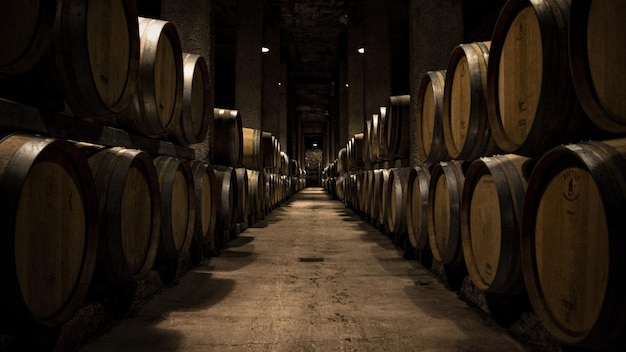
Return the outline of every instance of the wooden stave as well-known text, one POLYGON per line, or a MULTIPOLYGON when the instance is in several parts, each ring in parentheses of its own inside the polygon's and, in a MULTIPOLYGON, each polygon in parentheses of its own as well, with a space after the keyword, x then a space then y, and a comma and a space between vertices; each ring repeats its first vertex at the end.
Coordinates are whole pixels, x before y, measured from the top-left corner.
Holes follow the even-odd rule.
POLYGON ((242 123, 241 116, 238 110, 234 110, 214 108, 214 119, 213 134, 216 136, 221 136, 220 143, 213 141, 213 149, 214 163, 218 165, 234 167, 240 167, 242 163, 243 138, 242 123))
POLYGON ((626 289, 623 284, 623 273, 626 269, 626 264, 623 259, 623 250, 626 246, 621 231, 626 225, 623 213, 619 209, 626 208, 626 164, 624 140, 618 139, 598 142, 590 142, 566 145, 553 148, 547 152, 538 160, 529 179, 522 215, 522 230, 521 246, 524 277, 529 299, 539 320, 552 336, 564 344, 597 349, 621 350, 626 347, 625 335, 626 323, 623 319, 615 320, 616 316, 622 317, 624 311, 623 298, 626 294, 626 289), (603 186, 598 188, 607 215, 609 250, 608 256, 609 275, 598 317, 591 329, 582 333, 576 333, 555 321, 550 309, 546 308, 535 260, 535 231, 536 211, 544 189, 546 176, 556 175, 559 168, 572 165, 576 166, 590 173, 595 184, 603 186))
POLYGON ((372 187, 371 191, 372 189, 373 198, 370 203, 370 207, 369 212, 371 219, 374 220, 378 219, 379 214, 380 202, 381 197, 382 193, 381 189, 382 187, 382 169, 373 169, 372 187))
POLYGON ((216 222, 216 199, 214 198, 216 183, 215 171, 211 165, 197 160, 191 160, 190 165, 194 178, 195 206, 196 212, 194 224, 193 240, 200 245, 209 245, 210 248, 215 248, 214 243, 214 237, 216 222), (202 217, 206 216, 206 210, 202 205, 202 197, 206 190, 203 187, 205 177, 208 178, 209 183, 210 209, 208 213, 208 219, 202 217), (208 224, 204 224, 204 220, 208 220, 208 224))
POLYGON ((387 226, 387 213, 389 209, 389 199, 390 199, 388 186, 389 184, 389 179, 390 169, 381 169, 380 199, 378 208, 379 212, 377 218, 378 224, 383 227, 387 226))
POLYGON ((372 186, 373 176, 373 170, 365 170, 364 173, 364 177, 361 190, 361 203, 360 211, 366 214, 369 212, 369 208, 371 203, 371 195, 373 190, 372 186))
POLYGON ((159 179, 161 195, 161 226, 159 246, 157 253, 157 259, 177 259, 183 256, 188 251, 192 241, 195 221, 195 185, 189 161, 175 157, 162 155, 153 159, 159 179), (187 188, 187 219, 184 223, 185 229, 183 234, 178 234, 174 233, 174 229, 175 223, 172 222, 172 210, 176 209, 172 203, 172 197, 174 190, 176 174, 182 172, 187 188), (179 245, 177 242, 177 236, 183 237, 179 245))
POLYGON ((387 214, 387 227, 390 232, 399 235, 403 235, 407 233, 407 210, 406 206, 407 190, 407 186, 408 178, 411 168, 394 168, 390 170, 389 181, 389 210, 387 214))
MULTIPOLYGON (((216 211, 216 231, 230 231, 235 223, 235 214, 234 209, 238 209, 237 184, 237 180, 234 168, 226 166, 215 166, 216 181, 215 196, 218 205, 216 211)), ((218 241, 216 238, 216 244, 218 241)))
POLYGON ((433 166, 429 183, 428 206, 428 221, 429 243, 434 259, 445 264, 453 266, 462 266, 464 260, 462 248, 460 228, 460 218, 461 198, 463 190, 464 176, 464 169, 466 166, 466 162, 454 160, 445 162, 441 162, 433 166), (448 209, 450 217, 448 225, 448 241, 445 245, 446 248, 439 248, 437 238, 435 216, 438 213, 434 210, 437 184, 440 177, 445 178, 448 191, 447 198, 450 204, 448 209))
POLYGON ((379 122, 377 126, 378 128, 376 135, 376 140, 373 142, 377 144, 377 161, 382 162, 386 161, 390 161, 394 159, 387 149, 388 144, 386 130, 389 118, 389 107, 385 105, 386 106, 380 106, 378 110, 378 114, 379 122))
POLYGON ((146 277, 152 268, 156 258, 160 238, 161 206, 161 196, 158 177, 152 159, 146 152, 118 147, 104 149, 88 158, 89 163, 94 177, 100 205, 101 229, 95 278, 102 282, 112 284, 124 284, 138 281, 146 277), (118 191, 126 187, 126 174, 134 165, 143 168, 142 173, 146 178, 150 191, 152 216, 151 235, 144 252, 136 254, 143 256, 143 264, 134 270, 128 264, 124 255, 128 254, 124 247, 123 228, 121 223, 123 192, 118 191))
POLYGON ((477 288, 486 292, 511 295, 521 294, 525 293, 525 288, 522 270, 520 245, 521 227, 521 216, 527 180, 522 169, 530 159, 522 156, 507 154, 481 158, 472 162, 467 171, 464 184, 461 207, 461 231, 463 251, 466 265, 470 277, 477 288), (496 271, 492 282, 486 282, 483 278, 475 260, 476 255, 471 242, 472 235, 470 230, 471 204, 475 187, 483 175, 489 175, 493 177, 498 196, 501 220, 500 234, 502 238, 500 248, 500 254, 496 271))
POLYGON ((264 174, 260 171, 249 169, 247 169, 249 184, 249 196, 251 208, 250 215, 256 216, 256 219, 260 219, 264 218, 265 198, 265 185, 264 174))
POLYGON ((380 113, 372 113, 371 133, 369 141, 369 157, 370 163, 374 163, 380 161, 380 135, 379 137, 380 130, 380 126, 381 122, 380 113))
POLYGON ((243 145, 242 166, 248 169, 259 171, 263 170, 265 154, 267 150, 266 148, 265 150, 266 144, 263 139, 263 132, 259 130, 250 128, 243 127, 242 130, 243 145))
POLYGON ((364 146, 364 133, 357 133, 352 137, 349 150, 348 148, 350 157, 349 158, 349 169, 354 171, 361 169, 364 165, 363 154, 364 154, 363 150, 364 146))
POLYGON ((407 181, 407 231, 409 239, 415 249, 423 250, 429 246, 428 235, 428 214, 427 216, 430 175, 429 169, 423 166, 418 166, 410 170, 407 181), (413 194, 416 190, 415 185, 417 183, 420 193, 422 216, 418 219, 414 219, 413 212, 413 194))
POLYGON ((176 140, 183 145, 188 145, 202 142, 206 137, 213 111, 210 106, 211 93, 210 82, 210 77, 206 61, 203 56, 189 53, 183 53, 183 94, 182 96, 180 121, 176 129, 176 140), (202 85, 203 108, 198 121, 198 116, 195 116, 193 107, 194 90, 194 86, 197 90, 196 72, 200 74, 202 85))
POLYGON ((443 134, 443 100, 446 72, 444 69, 439 71, 429 71, 423 75, 418 91, 417 100, 417 114, 416 118, 417 132, 416 140, 418 156, 422 163, 429 165, 433 165, 441 161, 448 160, 449 156, 446 149, 443 134), (434 113, 435 115, 433 137, 430 141, 425 141, 423 137, 422 130, 423 110, 425 94, 429 83, 432 85, 434 98, 434 113), (429 154, 425 152, 425 146, 427 142, 429 143, 429 154))
POLYGON ((237 186, 238 206, 235 211, 236 215, 235 218, 236 222, 241 223, 247 223, 249 214, 249 182, 247 173, 245 168, 235 168, 235 172, 237 181, 237 186))
POLYGON ((394 159, 401 159, 408 158, 410 146, 410 134, 404 132, 410 130, 410 95, 403 95, 399 96, 391 96, 389 100, 386 123, 384 130, 386 145, 386 149, 389 156, 394 159))
MULTIPOLYGON (((286 152, 281 151, 280 154, 280 174, 283 175, 288 175, 289 173, 289 161, 290 159, 286 152)), ((346 159, 344 161, 344 167, 347 167, 347 154, 343 154, 346 159)))
MULTIPOLYGON (((85 224, 86 242, 84 246, 83 261, 77 281, 73 287, 71 295, 58 309, 53 315, 43 318, 37 317, 27 304, 20 287, 14 250, 1 256, 2 263, 0 270, 5 287, 1 292, 0 308, 3 312, 2 316, 9 318, 0 320, 0 331, 11 333, 19 333, 36 329, 58 328, 71 319, 78 310, 87 294, 96 263, 99 221, 97 197, 93 177, 85 156, 71 142, 49 138, 45 138, 16 133, 0 139, 0 144, 13 150, 10 158, 3 158, 0 167, 0 190, 3 195, 3 200, 0 204, 1 214, 0 218, 4 228, 16 229, 17 203, 20 199, 26 176, 42 153, 52 149, 62 152, 76 165, 76 172, 83 189, 86 193, 87 202, 84 202, 86 218, 85 224), (4 172, 9 170, 8 177, 4 172)), ((11 236, 0 236, 1 248, 15 248, 15 239, 11 236)))
POLYGON ((262 133, 263 155, 262 159, 263 168, 276 168, 276 157, 275 148, 276 150, 275 137, 269 132, 263 131, 262 133))
POLYGON ((340 149, 337 155, 337 172, 339 173, 343 173, 348 171, 347 164, 347 148, 345 147, 340 149))

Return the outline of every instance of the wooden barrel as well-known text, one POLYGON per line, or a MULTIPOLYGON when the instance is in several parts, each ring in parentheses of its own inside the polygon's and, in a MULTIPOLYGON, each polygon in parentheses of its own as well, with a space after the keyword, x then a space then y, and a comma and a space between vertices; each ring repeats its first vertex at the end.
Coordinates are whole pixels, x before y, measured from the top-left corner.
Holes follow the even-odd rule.
POLYGON ((154 265, 160 239, 161 213, 161 194, 156 170, 150 155, 140 150, 113 147, 100 150, 88 159, 94 178, 99 201, 101 223, 95 281, 111 284, 124 284, 134 282, 145 278, 154 265))
POLYGON ((344 181, 344 201, 348 206, 353 207, 354 205, 354 191, 355 175, 346 173, 346 175, 344 181))
POLYGON ((63 0, 60 4, 55 32, 55 43, 54 47, 57 63, 58 79, 70 108, 75 115, 89 119, 95 116, 108 115, 122 112, 128 107, 137 88, 140 59, 140 39, 136 3, 132 0, 101 1, 97 0, 63 0))
MULTIPOLYGON (((272 211, 272 207, 271 200, 273 196, 273 186, 271 180, 271 173, 264 171, 263 173, 265 196, 264 209, 264 213, 267 214, 272 211)), ((327 187, 325 189, 328 191, 327 187)))
POLYGON ((461 44, 454 48, 449 58, 443 96, 443 134, 447 152, 451 159, 464 160, 472 160, 485 155, 491 155, 497 151, 490 132, 485 95, 490 42, 478 42, 474 43, 461 44))
POLYGON ((57 8, 57 1, 35 0, 8 2, 3 5, 3 9, 0 13, 0 41, 3 45, 3 49, 0 53, 0 75, 14 75, 23 73, 30 70, 38 63, 49 46, 57 8))
POLYGON ((352 171, 362 169, 364 165, 363 155, 364 141, 364 133, 356 133, 352 138, 347 148, 348 156, 348 169, 352 171))
POLYGON ((570 138, 566 133, 576 101, 569 70, 567 32, 569 17, 569 1, 559 0, 530 1, 526 0, 511 0, 505 4, 496 23, 491 43, 487 79, 487 97, 489 124, 498 147, 506 153, 513 153, 533 157, 541 154, 564 139, 570 138))
POLYGON ((13 134, 0 139, 0 193, 2 197, 0 216, 2 231, 0 238, 0 275, 3 287, 0 291, 0 331, 7 333, 31 332, 34 328, 58 328, 71 318, 83 302, 91 280, 96 261, 99 222, 97 198, 94 181, 85 156, 70 142, 21 134, 13 134))
POLYGON ((464 162, 453 160, 446 162, 441 162, 433 166, 429 185, 428 204, 428 221, 429 243, 434 259, 452 266, 463 265, 463 253, 461 240, 460 221, 461 202, 464 180, 464 162))
MULTIPOLYGON (((280 168, 280 174, 283 175, 288 175, 289 173, 289 167, 290 159, 286 152, 281 151, 280 154, 280 161, 281 159, 280 168)), ((344 166, 348 165, 347 164, 347 160, 344 160, 345 162, 344 166)))
POLYGON ((626 14, 626 9, 621 1, 617 0, 578 0, 571 3, 569 35, 569 49, 572 78, 578 98, 585 112, 598 127, 610 133, 626 133, 626 69, 622 62, 626 52, 623 45, 617 44, 626 42, 626 33, 623 29, 622 21, 626 14))
MULTIPOLYGON (((265 186, 265 205, 266 207, 265 212, 268 213, 273 209, 275 205, 274 201, 275 197, 275 174, 268 172, 264 172, 265 186)), ((330 186, 327 182, 327 191, 330 191, 330 186)))
POLYGON ((422 250, 429 246, 428 237, 428 202, 430 174, 427 168, 422 166, 418 166, 410 170, 407 180, 406 213, 407 231, 409 239, 414 248, 422 250))
POLYGON ((236 220, 236 209, 238 209, 237 176, 234 168, 225 166, 215 166, 216 184, 214 197, 217 203, 216 216, 216 229, 215 242, 217 248, 221 248, 229 239, 227 234, 233 227, 236 220))
POLYGON ((371 220, 375 220, 378 219, 381 200, 382 194, 382 179, 383 181, 382 169, 373 170, 372 187, 372 192, 369 213, 371 220))
POLYGON ((624 302, 626 295, 624 276, 626 272, 626 240, 624 236, 626 200, 626 139, 599 142, 590 142, 556 147, 545 154, 537 163, 529 179, 522 216, 522 237, 521 244, 524 278, 529 298, 538 318, 551 334, 563 343, 598 350, 623 350, 626 346, 626 313, 624 302))
MULTIPOLYGON (((245 168, 258 171, 263 169, 265 151, 264 148, 265 144, 263 140, 263 132, 259 130, 250 128, 242 128, 243 147, 242 164, 245 168)), ((269 151, 273 153, 273 150, 269 151)))
POLYGON ((364 130, 363 135, 363 156, 362 156, 364 163, 371 163, 371 150, 372 128, 372 120, 370 119, 365 122, 364 130))
POLYGON ((407 233, 407 222, 406 224, 407 212, 406 206, 407 188, 408 176, 411 168, 394 168, 390 170, 388 183, 389 201, 389 208, 387 214, 387 227, 390 232, 399 235, 403 235, 407 233))
POLYGON ((140 52, 139 77, 137 91, 132 102, 130 111, 118 115, 118 122, 123 126, 142 135, 153 137, 161 137, 169 134, 174 136, 178 126, 181 113, 183 94, 183 78, 182 51, 179 36, 174 25, 170 22, 154 19, 139 17, 140 52))
POLYGON ((387 213, 389 210, 389 201, 390 197, 389 186, 389 179, 390 169, 381 169, 380 188, 380 194, 378 209, 378 214, 377 218, 379 226, 387 226, 387 213))
POLYGON ((443 101, 446 71, 429 71, 423 76, 419 87, 417 99, 417 111, 416 124, 417 136, 416 140, 418 156, 423 163, 428 165, 432 165, 441 161, 449 159, 445 145, 443 134, 443 101))
POLYGON ((365 170, 363 173, 363 179, 360 198, 361 198, 361 204, 360 211, 364 213, 364 214, 368 214, 372 200, 373 186, 373 170, 365 170))
POLYGON ((465 177, 461 210, 461 228, 463 252, 469 275, 477 288, 483 291, 502 294, 522 294, 525 290, 521 263, 520 242, 521 215, 526 186, 526 178, 523 170, 529 159, 522 156, 509 154, 480 158, 471 163, 465 177))
POLYGON ((376 134, 377 151, 378 158, 376 159, 380 162, 389 161, 394 159, 387 149, 387 140, 386 127, 388 123, 388 119, 389 106, 380 106, 378 111, 379 121, 377 125, 378 130, 376 134))
POLYGON ((371 131, 369 143, 369 149, 370 153, 369 158, 370 162, 373 163, 380 161, 380 135, 379 137, 380 129, 380 113, 374 113, 372 116, 371 131))
POLYGON ((248 223, 249 209, 249 188, 248 175, 245 168, 235 168, 235 172, 237 181, 237 195, 238 199, 237 203, 238 207, 235 211, 235 221, 238 223, 248 223))
POLYGON ((351 175, 351 205, 353 209, 358 209, 359 207, 359 201, 360 203, 359 194, 360 184, 362 181, 362 176, 361 178, 362 173, 358 172, 360 173, 355 173, 351 175))
POLYGON ((258 220, 264 218, 265 212, 265 184, 264 175, 262 172, 255 170, 247 169, 248 185, 249 213, 254 216, 258 220))
POLYGON ((217 201, 214 197, 214 189, 216 186, 216 179, 215 172, 212 166, 206 163, 195 160, 189 162, 194 179, 195 207, 195 216, 193 236, 193 240, 196 244, 201 246, 205 245, 211 248, 215 248, 214 237, 216 221, 217 205, 217 201))
POLYGON ((339 150, 337 154, 337 172, 339 173, 343 173, 348 171, 347 164, 347 148, 345 147, 339 150))
POLYGON ((405 159, 409 157, 410 143, 410 133, 406 132, 410 130, 410 121, 411 117, 410 110, 410 95, 404 95, 400 96, 390 96, 384 130, 385 136, 387 155, 393 159, 405 159))
POLYGON ((343 173, 342 176, 338 176, 334 178, 334 189, 335 189, 334 193, 337 199, 343 202, 345 202, 345 188, 346 180, 345 182, 346 177, 343 173))
POLYGON ((188 251, 192 241, 195 221, 195 185, 189 162, 180 158, 162 155, 154 158, 153 162, 156 168, 160 184, 161 198, 161 232, 158 253, 158 258, 171 259, 179 258, 188 251))
POLYGON ((290 160, 289 161, 289 170, 288 175, 294 177, 299 177, 300 170, 298 165, 299 165, 298 161, 296 159, 292 159, 290 160))
POLYGON ((214 111, 214 117, 213 136, 220 136, 212 142, 213 148, 214 164, 219 165, 237 167, 241 166, 243 154, 243 133, 240 113, 236 110, 220 109, 216 108, 214 111))
POLYGON ((183 89, 181 115, 176 131, 176 139, 180 144, 187 145, 197 143, 201 143, 206 137, 211 118, 212 111, 211 106, 211 91, 210 78, 206 61, 202 56, 188 53, 183 53, 183 89))
POLYGON ((280 158, 280 151, 278 141, 275 136, 268 132, 263 131, 262 134, 263 145, 262 149, 263 153, 262 161, 263 165, 263 168, 276 168, 280 163, 279 156, 280 158))

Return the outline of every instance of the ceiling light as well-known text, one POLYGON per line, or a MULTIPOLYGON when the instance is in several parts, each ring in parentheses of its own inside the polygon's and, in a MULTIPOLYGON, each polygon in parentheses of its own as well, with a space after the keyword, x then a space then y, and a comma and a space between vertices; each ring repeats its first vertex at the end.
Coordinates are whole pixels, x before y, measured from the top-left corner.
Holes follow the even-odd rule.
POLYGON ((261 51, 263 53, 268 53, 270 51, 269 47, 265 46, 262 46, 261 51))
POLYGON ((346 88, 349 88, 349 84, 347 82, 345 85, 346 88))
POLYGON ((365 48, 366 47, 362 46, 358 48, 357 51, 360 54, 365 54, 365 48))

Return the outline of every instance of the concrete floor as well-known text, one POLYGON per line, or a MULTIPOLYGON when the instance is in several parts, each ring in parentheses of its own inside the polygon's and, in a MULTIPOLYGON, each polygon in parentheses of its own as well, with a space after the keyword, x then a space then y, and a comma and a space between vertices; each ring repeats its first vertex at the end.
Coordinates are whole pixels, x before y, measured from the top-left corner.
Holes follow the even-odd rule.
POLYGON ((436 351, 527 351, 503 329, 445 287, 429 270, 425 269, 416 260, 406 261, 387 237, 319 188, 307 188, 282 205, 254 227, 249 228, 227 246, 218 257, 210 258, 181 277, 178 284, 162 291, 107 332, 82 346, 81 351, 436 351))

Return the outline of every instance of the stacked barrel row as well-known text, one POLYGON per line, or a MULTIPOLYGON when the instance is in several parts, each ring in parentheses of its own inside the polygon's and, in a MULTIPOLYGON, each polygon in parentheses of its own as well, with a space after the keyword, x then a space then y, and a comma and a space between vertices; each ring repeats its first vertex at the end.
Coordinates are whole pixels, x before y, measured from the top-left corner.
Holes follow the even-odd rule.
MULTIPOLYGON (((535 314, 547 331, 560 343, 593 349, 624 350, 626 324, 623 300, 626 289, 624 284, 626 243, 622 239, 626 201, 626 138, 625 82, 626 68, 621 62, 626 36, 620 21, 626 9, 619 1, 583 1, 570 2, 509 0, 500 14, 491 41, 461 44, 452 51, 447 66, 424 74, 418 91, 416 125, 419 165, 410 169, 400 188, 406 193, 404 216, 410 246, 426 264, 430 255, 443 267, 451 289, 459 289, 466 274, 477 288, 491 297, 504 298, 499 308, 510 312, 521 309, 513 297, 528 297, 535 314)), ((338 196, 377 224, 383 225, 391 232, 393 185, 399 173, 407 173, 406 169, 367 167, 346 172, 350 161, 339 152, 337 162, 327 168, 328 184, 334 185, 338 196)), ((364 139, 380 139, 380 121, 388 110, 381 108, 365 126, 364 139)), ((390 160, 379 143, 367 143, 370 161, 390 160)))
POLYGON ((211 116, 208 71, 204 57, 183 52, 176 28, 167 21, 138 17, 134 0, 107 1, 20 2, 6 7, 0 29, 6 47, 0 60, 0 122, 5 132, 0 138, 0 153, 3 161, 0 173, 0 186, 3 202, 1 277, 7 288, 0 297, 0 333, 23 334, 43 328, 57 328, 71 318, 90 293, 94 295, 144 279, 151 270, 158 269, 164 282, 171 282, 173 274, 159 270, 186 256, 192 244, 203 245, 212 243, 214 220, 213 168, 206 163, 180 156, 176 153, 99 144, 93 133, 86 133, 83 142, 36 135, 27 123, 11 121, 16 116, 38 116, 54 135, 62 135, 75 118, 77 130, 97 131, 113 125, 144 141, 155 139, 182 147, 205 140, 211 116), (67 126, 55 126, 51 116, 67 117, 67 126), (6 126, 20 125, 21 132, 6 126))
POLYGON ((278 138, 271 133, 251 128, 242 127, 241 116, 238 110, 214 108, 214 127, 215 135, 220 137, 220 143, 214 143, 213 159, 216 171, 216 177, 222 204, 218 205, 217 232, 224 237, 220 240, 224 243, 258 220, 262 219, 283 201, 302 189, 303 185, 303 176, 296 159, 291 160, 286 153, 282 151, 278 138))

